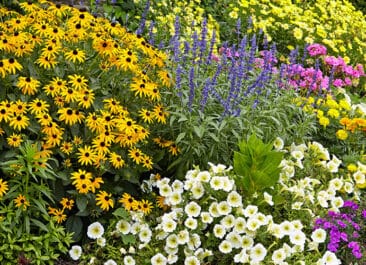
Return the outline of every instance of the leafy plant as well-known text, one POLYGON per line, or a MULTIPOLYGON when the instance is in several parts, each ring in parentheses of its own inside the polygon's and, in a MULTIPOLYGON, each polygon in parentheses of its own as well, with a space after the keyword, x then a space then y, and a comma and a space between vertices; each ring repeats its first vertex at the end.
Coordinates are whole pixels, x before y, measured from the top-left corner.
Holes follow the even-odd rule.
POLYGON ((259 192, 276 184, 279 178, 279 175, 281 171, 280 164, 283 156, 282 152, 273 150, 273 146, 272 143, 265 144, 253 134, 250 136, 248 140, 244 140, 239 143, 239 151, 234 151, 234 162, 233 164, 235 173, 238 175, 235 180, 239 190, 243 190, 244 194, 250 195, 259 192))

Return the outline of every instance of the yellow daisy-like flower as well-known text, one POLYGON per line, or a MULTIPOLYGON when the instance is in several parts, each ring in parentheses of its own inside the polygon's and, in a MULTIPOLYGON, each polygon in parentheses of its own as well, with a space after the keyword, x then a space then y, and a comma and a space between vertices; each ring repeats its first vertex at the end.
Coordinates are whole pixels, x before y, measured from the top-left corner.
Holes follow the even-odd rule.
POLYGON ((59 224, 65 221, 67 217, 66 213, 65 215, 64 213, 64 209, 55 209, 53 213, 54 216, 53 216, 57 223, 59 224))
POLYGON ((37 92, 41 82, 31 77, 19 77, 18 80, 17 87, 21 89, 22 93, 26 95, 33 95, 37 92))
POLYGON ((69 75, 68 77, 70 81, 69 82, 74 89, 78 90, 87 89, 88 87, 87 83, 87 79, 84 77, 80 75, 75 74, 73 75, 69 75))
POLYGON ((78 63, 76 62, 83 63, 85 61, 86 57, 86 56, 85 52, 77 48, 75 49, 64 53, 66 59, 73 62, 74 63, 78 63))
POLYGON ((140 205, 141 203, 141 209, 144 214, 150 214, 153 208, 153 207, 152 203, 147 200, 143 200, 145 199, 141 200, 140 205))
POLYGON ((144 155, 138 148, 134 147, 135 148, 131 148, 128 152, 129 157, 133 159, 132 160, 137 164, 140 164, 143 160, 144 159, 144 155))
POLYGON ((122 196, 122 198, 118 201, 123 204, 124 208, 128 211, 130 211, 132 209, 132 205, 135 200, 130 194, 126 193, 125 192, 122 196))
POLYGON ((346 130, 341 129, 337 131, 336 134, 337 138, 341 140, 346 140, 348 138, 348 134, 346 130))
POLYGON ((12 146, 13 147, 19 147, 22 142, 23 142, 22 137, 21 135, 13 133, 11 136, 7 137, 7 141, 8 145, 12 146))
POLYGON ((73 208, 74 204, 75 203, 73 199, 63 198, 62 199, 60 202, 63 207, 63 209, 66 209, 71 210, 73 208))
POLYGON ((89 146, 85 146, 78 149, 79 153, 77 153, 78 157, 78 162, 82 165, 91 165, 95 162, 96 154, 94 150, 89 146))
POLYGON ((29 125, 29 118, 27 116, 23 115, 17 115, 10 118, 9 125, 16 130, 20 131, 21 130, 27 128, 29 125))
POLYGON ((108 212, 109 208, 113 208, 114 204, 113 197, 112 199, 112 194, 109 194, 105 191, 99 191, 99 192, 96 196, 96 205, 100 206, 101 209, 108 212))
POLYGON ((118 169, 123 167, 125 163, 125 162, 122 158, 121 156, 114 152, 111 152, 109 155, 109 161, 113 166, 114 167, 118 169))
POLYGON ((36 114, 36 115, 40 114, 44 112, 48 112, 49 105, 46 101, 36 98, 36 99, 32 101, 29 105, 29 109, 31 114, 36 114))
POLYGON ((26 210, 30 205, 29 201, 28 201, 24 195, 20 194, 14 199, 15 205, 15 206, 19 208, 23 208, 23 210, 26 210))
POLYGON ((0 197, 2 197, 7 192, 9 188, 8 187, 8 183, 2 179, 0 179, 0 197))

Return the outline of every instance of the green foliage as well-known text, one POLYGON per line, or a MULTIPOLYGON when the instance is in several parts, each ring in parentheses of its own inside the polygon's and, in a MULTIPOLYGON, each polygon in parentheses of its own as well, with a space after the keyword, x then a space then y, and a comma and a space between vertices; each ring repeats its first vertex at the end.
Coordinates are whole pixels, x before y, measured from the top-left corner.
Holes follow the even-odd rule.
POLYGON ((235 181, 239 190, 243 190, 248 195, 254 194, 255 192, 259 192, 276 184, 279 178, 279 174, 281 170, 279 166, 283 156, 283 153, 278 151, 274 151, 272 143, 265 144, 253 134, 249 137, 248 141, 244 140, 239 143, 239 151, 234 151, 234 170, 238 176, 236 177, 235 181))
POLYGON ((18 264, 17 261, 20 256, 23 256, 33 264, 41 265, 46 264, 54 264, 61 254, 65 254, 72 242, 72 235, 66 232, 64 227, 55 224, 53 220, 44 215, 41 218, 19 219, 18 212, 15 212, 12 207, 3 207, 0 211, 1 218, 0 235, 0 264, 18 264), (27 232, 22 229, 22 221, 29 224, 33 229, 27 232), (43 218, 43 223, 39 221, 43 218), (36 229, 33 227, 39 227, 36 229))

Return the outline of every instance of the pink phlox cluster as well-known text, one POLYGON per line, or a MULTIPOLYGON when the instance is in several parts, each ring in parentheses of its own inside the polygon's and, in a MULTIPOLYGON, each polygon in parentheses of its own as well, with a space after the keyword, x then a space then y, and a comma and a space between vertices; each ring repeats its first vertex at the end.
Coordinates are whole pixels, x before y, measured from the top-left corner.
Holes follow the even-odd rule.
POLYGON ((315 56, 321 55, 325 55, 327 54, 327 50, 326 47, 320 44, 314 43, 316 44, 312 44, 307 47, 307 50, 310 56, 314 57, 315 56))

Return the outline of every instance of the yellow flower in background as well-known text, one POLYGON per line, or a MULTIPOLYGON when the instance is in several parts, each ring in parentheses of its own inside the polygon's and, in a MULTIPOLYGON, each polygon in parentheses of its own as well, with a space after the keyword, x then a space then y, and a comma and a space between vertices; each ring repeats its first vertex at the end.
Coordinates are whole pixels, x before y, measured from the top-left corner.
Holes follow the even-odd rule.
POLYGON ((319 124, 323 126, 324 128, 329 125, 330 122, 328 118, 323 116, 319 118, 319 124))
POLYGON ((7 181, 5 181, 2 179, 0 179, 0 198, 3 197, 4 193, 5 195, 8 190, 9 189, 7 181))
POLYGON ((341 129, 337 131, 336 134, 337 138, 341 140, 346 140, 348 138, 348 134, 347 131, 346 131, 342 129, 341 129))
POLYGON ((105 191, 99 191, 99 192, 96 196, 96 205, 100 206, 101 209, 108 212, 109 208, 113 208, 114 204, 113 197, 112 199, 112 194, 108 193, 105 191))
POLYGON ((334 118, 338 118, 340 114, 338 110, 334 109, 329 109, 327 113, 328 116, 334 118))
POLYGON ((303 37, 303 31, 299 28, 295 28, 293 32, 294 37, 298 40, 301 40, 303 37))
POLYGON ((8 145, 12 146, 13 147, 19 147, 22 142, 23 142, 22 137, 21 135, 13 133, 13 134, 8 137, 7 136, 7 141, 8 145))
POLYGON ((15 205, 16 207, 21 208, 24 210, 26 210, 30 205, 29 201, 28 201, 24 195, 20 194, 19 194, 15 200, 14 198, 15 205))

